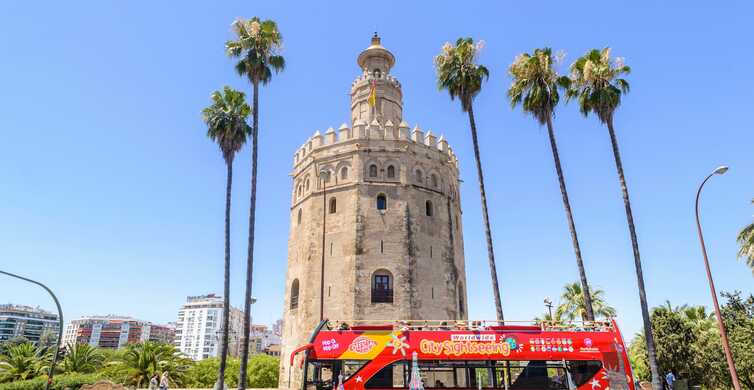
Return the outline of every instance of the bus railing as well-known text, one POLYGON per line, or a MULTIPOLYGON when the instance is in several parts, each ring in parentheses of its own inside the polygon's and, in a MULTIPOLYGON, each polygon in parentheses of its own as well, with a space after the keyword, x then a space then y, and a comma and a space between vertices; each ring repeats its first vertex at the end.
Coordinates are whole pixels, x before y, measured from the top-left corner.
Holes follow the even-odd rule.
POLYGON ((322 329, 337 330, 360 330, 443 331, 519 331, 524 332, 528 331, 585 332, 610 332, 616 330, 613 321, 558 321, 536 320, 507 320, 503 321, 493 320, 327 320, 327 326, 322 329))

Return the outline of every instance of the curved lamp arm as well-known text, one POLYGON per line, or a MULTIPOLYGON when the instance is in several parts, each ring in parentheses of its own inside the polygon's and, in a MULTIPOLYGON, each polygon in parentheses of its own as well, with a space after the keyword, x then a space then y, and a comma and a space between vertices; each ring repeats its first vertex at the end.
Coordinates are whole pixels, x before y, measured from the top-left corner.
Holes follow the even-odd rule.
POLYGON ((59 301, 53 292, 45 285, 40 282, 18 275, 8 272, 0 270, 0 274, 3 274, 12 277, 38 285, 47 291, 53 299, 57 307, 59 322, 58 337, 55 346, 55 350, 48 374, 48 379, 45 389, 49 390, 52 382, 55 368, 57 362, 60 344, 62 342, 63 324, 63 313, 59 301))

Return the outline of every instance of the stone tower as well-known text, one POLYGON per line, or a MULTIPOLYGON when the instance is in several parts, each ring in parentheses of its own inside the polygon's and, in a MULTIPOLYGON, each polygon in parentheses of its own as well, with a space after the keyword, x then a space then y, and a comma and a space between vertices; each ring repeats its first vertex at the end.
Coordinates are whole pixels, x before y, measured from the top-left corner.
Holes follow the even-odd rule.
POLYGON ((305 344, 320 319, 320 297, 324 297, 324 318, 348 322, 354 320, 465 319, 467 315, 465 268, 460 207, 458 161, 444 137, 437 138, 431 131, 424 132, 416 125, 412 130, 404 120, 401 84, 390 73, 396 57, 380 44, 380 38, 375 34, 369 47, 359 54, 357 62, 362 72, 351 85, 351 129, 345 123, 336 130, 331 127, 322 134, 318 131, 294 154, 293 184, 284 308, 281 358, 280 387, 300 388, 301 375, 298 364, 289 371, 289 355, 296 347, 305 344), (324 284, 321 283, 322 252, 324 251, 324 284))

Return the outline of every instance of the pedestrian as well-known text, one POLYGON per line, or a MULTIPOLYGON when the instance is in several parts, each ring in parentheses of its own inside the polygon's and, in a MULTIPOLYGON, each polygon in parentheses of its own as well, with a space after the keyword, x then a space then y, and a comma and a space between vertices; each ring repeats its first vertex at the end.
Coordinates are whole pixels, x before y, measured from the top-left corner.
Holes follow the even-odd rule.
POLYGON ((665 378, 667 389, 672 390, 674 389, 673 385, 676 380, 676 378, 671 369, 666 375, 665 378))
POLYGON ((157 390, 159 385, 160 378, 159 373, 155 372, 152 376, 149 382, 149 389, 152 390, 157 390))
POLYGON ((164 371, 161 378, 159 386, 160 390, 168 390, 169 384, 169 380, 168 371, 164 371))

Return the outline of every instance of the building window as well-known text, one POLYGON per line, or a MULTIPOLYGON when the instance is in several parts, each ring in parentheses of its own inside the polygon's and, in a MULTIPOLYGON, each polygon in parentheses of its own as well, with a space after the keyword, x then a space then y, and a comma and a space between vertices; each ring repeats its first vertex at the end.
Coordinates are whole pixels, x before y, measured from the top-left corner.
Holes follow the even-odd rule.
POLYGON ((307 178, 305 182, 305 191, 309 191, 310 187, 310 180, 307 178))
POLYGON ((425 210, 426 216, 430 216, 429 217, 433 216, 433 205, 431 201, 429 200, 428 199, 425 203, 425 210))
POLYGON ((377 68, 373 70, 373 77, 378 79, 381 78, 382 74, 380 69, 377 68))
POLYGON ((342 167, 340 171, 341 180, 346 180, 348 177, 348 168, 346 167, 342 167))
POLYGON ((438 186, 438 180, 436 175, 434 174, 433 173, 430 177, 432 187, 437 188, 438 186))
POLYGON ((465 312, 464 297, 464 292, 462 283, 459 283, 458 290, 458 307, 460 316, 463 316, 464 310, 465 312))
POLYGON ((415 173, 417 183, 423 183, 423 172, 419 169, 417 169, 415 173))
POLYGON ((373 164, 369 166, 369 177, 372 178, 376 178, 378 174, 378 169, 376 165, 373 164))
POLYGON ((297 225, 300 225, 302 220, 302 209, 299 209, 297 215, 297 225))
POLYGON ((387 169, 387 177, 392 179, 395 178, 395 168, 393 165, 389 165, 387 169))
POLYGON ((393 292, 392 275, 387 270, 379 270, 374 273, 372 279, 372 286, 371 303, 393 303, 393 292))
POLYGON ((387 206, 387 202, 386 197, 384 194, 379 194, 376 199, 376 206, 378 210, 386 210, 387 206))
POLYGON ((293 284, 292 282, 290 301, 290 309, 295 309, 298 307, 299 297, 299 283, 298 279, 294 279, 293 284))
POLYGON ((331 198, 329 205, 329 213, 332 214, 336 213, 337 209, 336 198, 331 198))

